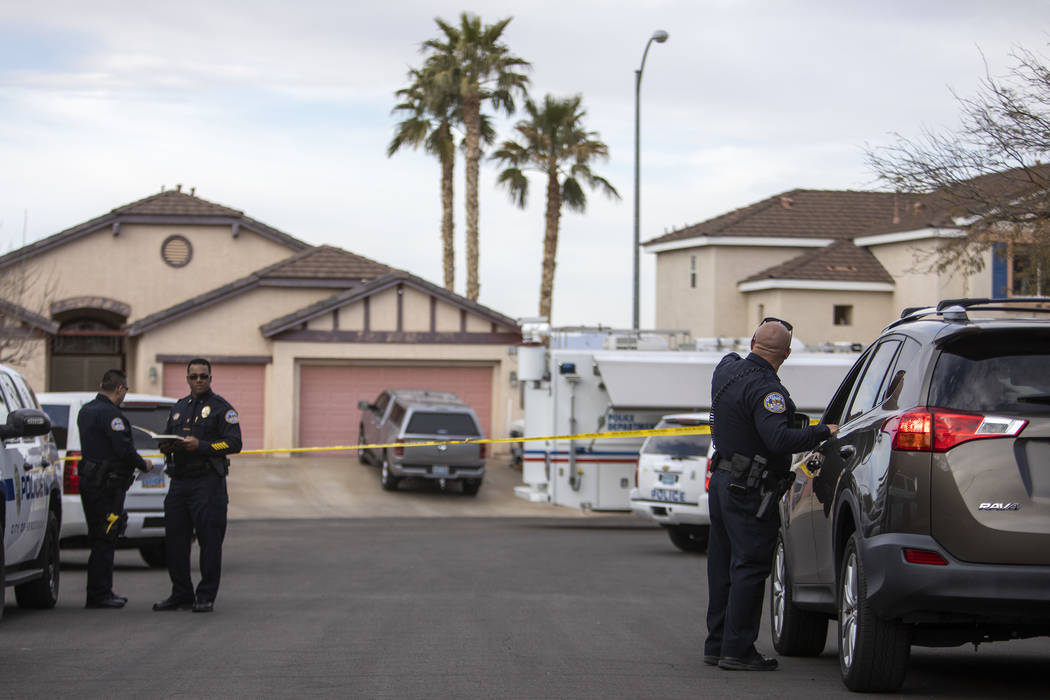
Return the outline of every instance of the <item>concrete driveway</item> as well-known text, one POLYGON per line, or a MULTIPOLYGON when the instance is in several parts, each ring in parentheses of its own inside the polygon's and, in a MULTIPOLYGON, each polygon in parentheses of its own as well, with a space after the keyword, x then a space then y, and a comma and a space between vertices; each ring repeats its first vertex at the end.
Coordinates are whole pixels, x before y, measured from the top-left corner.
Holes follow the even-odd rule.
MULTIPOLYGON (((437 483, 420 480, 404 480, 396 492, 386 492, 380 488, 378 467, 361 464, 355 453, 349 452, 339 456, 232 456, 228 483, 230 495, 229 518, 234 519, 380 517, 590 517, 594 514, 577 509, 525 501, 513 495, 514 487, 521 484, 521 472, 508 467, 509 457, 497 456, 488 461, 486 475, 479 493, 474 497, 462 495, 458 484, 450 483, 445 491, 439 489, 437 483)), ((628 513, 621 515, 641 525, 645 522, 628 513)))

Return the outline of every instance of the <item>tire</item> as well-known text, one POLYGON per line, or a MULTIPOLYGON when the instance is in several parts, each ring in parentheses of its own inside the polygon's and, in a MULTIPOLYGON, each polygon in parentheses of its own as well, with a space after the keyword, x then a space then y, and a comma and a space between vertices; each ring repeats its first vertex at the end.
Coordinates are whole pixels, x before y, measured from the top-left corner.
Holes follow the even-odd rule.
POLYGON ((671 542, 681 551, 691 553, 702 553, 706 552, 709 532, 709 527, 669 526, 666 529, 671 542))
POLYGON ((166 545, 164 540, 161 540, 154 544, 143 545, 139 547, 139 552, 142 558, 149 567, 155 569, 167 568, 166 545))
POLYGON ((787 656, 817 656, 825 649, 827 635, 828 619, 825 615, 800 609, 794 605, 792 597, 792 584, 787 566, 785 548, 782 538, 778 535, 770 581, 770 629, 773 646, 779 654, 787 656))
POLYGON ((838 599, 839 617, 839 662, 843 682, 850 690, 865 692, 885 692, 897 690, 903 682, 910 654, 910 628, 902 623, 879 618, 872 609, 867 599, 867 579, 863 563, 859 555, 859 537, 855 532, 848 541, 840 567, 838 599))
POLYGON ((391 491, 397 490, 400 479, 394 476, 390 472, 388 458, 384 455, 381 467, 381 486, 384 490, 391 491))
POLYGON ((45 536, 37 564, 44 571, 41 577, 15 587, 15 595, 18 606, 23 608, 50 609, 56 605, 59 593, 60 571, 59 532, 58 518, 52 510, 48 512, 45 536))
POLYGON ((465 495, 476 496, 482 484, 482 479, 478 478, 474 479, 462 479, 462 490, 465 495))
MULTIPOLYGON (((361 464, 369 465, 373 462, 369 455, 367 450, 359 449, 358 451, 358 459, 361 464)), ((359 425, 359 433, 357 443, 359 445, 366 444, 364 434, 363 425, 359 425)))

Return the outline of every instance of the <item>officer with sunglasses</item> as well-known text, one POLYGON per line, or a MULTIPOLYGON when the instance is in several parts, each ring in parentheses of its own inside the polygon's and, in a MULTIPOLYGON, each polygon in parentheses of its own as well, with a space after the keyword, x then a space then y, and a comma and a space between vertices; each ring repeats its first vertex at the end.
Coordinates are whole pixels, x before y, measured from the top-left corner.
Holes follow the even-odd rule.
POLYGON ((220 581, 222 546, 227 524, 228 495, 226 481, 229 463, 227 455, 240 452, 242 443, 237 411, 224 399, 211 390, 211 366, 208 360, 196 357, 187 364, 187 379, 191 393, 173 405, 164 433, 181 438, 160 442, 159 447, 167 456, 167 471, 172 479, 165 501, 165 540, 172 591, 169 597, 154 604, 154 611, 167 611, 192 608, 193 612, 212 612, 220 581), (194 591, 190 573, 191 538, 195 531, 200 549, 200 582, 194 591))
POLYGON ((704 663, 728 670, 775 671, 778 660, 762 656, 753 645, 759 634, 765 581, 770 572, 780 517, 776 506, 762 509, 763 493, 789 473, 791 454, 813 448, 837 432, 837 425, 796 425, 794 403, 776 373, 791 352, 792 324, 772 317, 763 319, 752 338, 750 354, 743 358, 735 352, 725 356, 713 372, 711 426, 716 451, 709 488, 710 528, 708 547, 708 633, 704 647, 704 663))

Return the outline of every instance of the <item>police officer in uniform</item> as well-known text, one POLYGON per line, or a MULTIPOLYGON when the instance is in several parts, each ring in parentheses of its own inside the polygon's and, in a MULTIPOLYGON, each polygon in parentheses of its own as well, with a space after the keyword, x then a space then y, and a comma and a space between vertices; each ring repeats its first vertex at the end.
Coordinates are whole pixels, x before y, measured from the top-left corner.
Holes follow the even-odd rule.
POLYGON ((112 588, 115 543, 127 526, 127 514, 124 510, 125 493, 133 481, 135 469, 148 473, 153 466, 139 455, 134 445, 130 424, 119 408, 128 391, 126 374, 117 368, 105 371, 96 397, 82 407, 77 417, 83 456, 78 469, 81 500, 87 525, 90 550, 87 573, 86 608, 123 608, 128 598, 114 594, 112 588))
POLYGON ((153 605, 155 612, 191 608, 195 612, 212 612, 220 581, 222 545, 226 530, 228 497, 226 482, 229 462, 227 455, 239 452, 242 444, 237 412, 226 400, 211 391, 211 366, 209 360, 198 358, 189 361, 186 378, 191 392, 172 407, 165 434, 179 436, 180 440, 161 442, 160 449, 168 455, 167 470, 172 480, 165 501, 166 547, 172 591, 169 597, 153 605), (200 549, 200 581, 195 592, 190 577, 190 550, 193 531, 197 537, 200 549))
POLYGON ((776 670, 777 659, 763 657, 753 645, 759 634, 765 581, 770 571, 780 518, 775 500, 788 482, 791 454, 813 448, 838 431, 837 425, 795 425, 795 406, 776 373, 790 353, 791 324, 775 318, 765 318, 751 339, 751 352, 745 359, 732 352, 724 357, 714 371, 712 382, 712 435, 717 451, 709 487, 710 531, 708 546, 708 574, 709 596, 707 615, 708 634, 704 647, 704 663, 729 670, 776 670), (767 506, 762 517, 758 517, 764 496, 767 506))

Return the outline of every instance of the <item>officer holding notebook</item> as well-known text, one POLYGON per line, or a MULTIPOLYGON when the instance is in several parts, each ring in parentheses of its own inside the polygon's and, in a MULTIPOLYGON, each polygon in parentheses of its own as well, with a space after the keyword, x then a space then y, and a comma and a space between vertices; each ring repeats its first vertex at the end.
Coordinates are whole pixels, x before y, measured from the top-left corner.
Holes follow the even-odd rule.
POLYGON ((173 405, 165 432, 181 439, 160 441, 159 447, 167 456, 167 470, 172 480, 165 500, 166 550, 172 589, 169 597, 154 604, 154 611, 167 611, 192 608, 193 612, 212 612, 220 583, 222 549, 227 523, 228 495, 226 481, 229 463, 227 455, 240 452, 242 443, 237 411, 224 399, 211 390, 212 375, 210 361, 197 357, 187 364, 187 379, 191 393, 173 405), (190 573, 190 549, 194 531, 200 547, 200 581, 194 591, 190 573))

